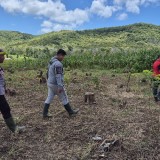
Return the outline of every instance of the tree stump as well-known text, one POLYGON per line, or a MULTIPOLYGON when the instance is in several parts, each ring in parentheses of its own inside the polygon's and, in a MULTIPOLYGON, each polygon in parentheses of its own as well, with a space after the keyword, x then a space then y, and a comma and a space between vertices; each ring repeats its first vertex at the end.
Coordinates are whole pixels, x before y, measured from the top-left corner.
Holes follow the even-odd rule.
POLYGON ((39 70, 37 74, 37 77, 40 78, 43 76, 43 71, 39 70))
POLYGON ((95 104, 96 103, 95 98, 95 94, 91 92, 86 92, 84 98, 85 103, 88 104, 95 104))
POLYGON ((47 81, 45 77, 41 77, 40 80, 40 84, 43 84, 47 82, 45 81, 47 81))
POLYGON ((43 84, 47 82, 46 78, 43 76, 43 71, 39 70, 39 72, 37 76, 37 78, 39 78, 40 85, 41 84, 43 84))
POLYGON ((5 92, 7 94, 10 96, 15 96, 16 95, 16 91, 13 89, 6 89, 5 92))

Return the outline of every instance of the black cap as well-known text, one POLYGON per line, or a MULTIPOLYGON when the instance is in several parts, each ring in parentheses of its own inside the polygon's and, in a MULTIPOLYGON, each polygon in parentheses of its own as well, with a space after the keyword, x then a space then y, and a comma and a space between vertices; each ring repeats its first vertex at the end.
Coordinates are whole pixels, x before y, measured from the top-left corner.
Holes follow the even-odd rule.
POLYGON ((57 52, 57 55, 61 54, 62 55, 67 55, 65 51, 63 49, 59 49, 57 52))

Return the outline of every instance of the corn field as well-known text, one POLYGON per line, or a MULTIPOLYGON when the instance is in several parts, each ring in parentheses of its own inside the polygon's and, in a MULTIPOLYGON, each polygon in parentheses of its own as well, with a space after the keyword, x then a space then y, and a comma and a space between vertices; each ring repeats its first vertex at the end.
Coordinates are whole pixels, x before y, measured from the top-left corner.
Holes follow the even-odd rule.
MULTIPOLYGON (((112 53, 106 53, 100 52, 98 53, 94 53, 90 51, 82 53, 78 52, 74 53, 69 53, 67 57, 65 59, 63 63, 65 68, 69 69, 73 69, 78 68, 82 69, 86 68, 91 69, 106 69, 110 70, 112 69, 118 71, 122 71, 124 72, 130 70, 128 71, 137 72, 141 72, 144 70, 150 70, 153 62, 156 59, 160 52, 158 49, 151 49, 149 50, 131 51, 125 52, 127 51, 123 51, 112 53)), ((38 58, 31 57, 27 57, 25 56, 20 58, 20 57, 13 58, 13 59, 4 63, 4 68, 21 69, 32 69, 47 68, 48 61, 49 61, 52 56, 53 55, 47 56, 43 54, 44 55, 39 55, 38 58)))
POLYGON ((92 69, 96 68, 107 69, 122 70, 124 71, 129 69, 130 71, 135 72, 141 72, 146 69, 149 70, 151 69, 153 61, 156 59, 159 54, 159 50, 157 49, 153 49, 151 50, 142 50, 134 52, 127 52, 107 53, 100 53, 92 54, 94 53, 79 54, 81 53, 77 54, 76 53, 69 56, 65 59, 64 64, 66 67, 73 68, 87 68, 92 69))

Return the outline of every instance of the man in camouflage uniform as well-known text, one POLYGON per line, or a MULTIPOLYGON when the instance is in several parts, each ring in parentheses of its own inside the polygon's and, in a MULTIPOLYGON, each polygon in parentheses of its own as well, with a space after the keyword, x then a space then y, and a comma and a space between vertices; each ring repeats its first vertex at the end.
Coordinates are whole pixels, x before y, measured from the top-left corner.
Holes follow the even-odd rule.
POLYGON ((44 105, 43 116, 45 118, 50 118, 53 117, 48 114, 48 111, 50 104, 54 98, 55 95, 57 95, 64 106, 64 107, 70 116, 75 115, 78 113, 79 109, 73 110, 70 105, 68 99, 68 97, 65 90, 64 83, 64 77, 63 64, 61 62, 64 58, 66 54, 66 52, 64 50, 60 49, 57 53, 57 55, 50 60, 48 68, 48 78, 47 82, 48 90, 48 96, 46 100, 44 105))
MULTIPOLYGON (((14 120, 13 120, 12 116, 10 112, 10 108, 5 97, 5 84, 4 75, 4 71, 0 66, 0 110, 4 119, 4 120, 6 123, 9 129, 13 132, 19 132, 23 131, 25 127, 23 126, 21 127, 16 125, 14 120)), ((1 48, 0 51, 0 63, 4 63, 3 62, 5 58, 4 55, 5 57, 5 53, 1 48)))

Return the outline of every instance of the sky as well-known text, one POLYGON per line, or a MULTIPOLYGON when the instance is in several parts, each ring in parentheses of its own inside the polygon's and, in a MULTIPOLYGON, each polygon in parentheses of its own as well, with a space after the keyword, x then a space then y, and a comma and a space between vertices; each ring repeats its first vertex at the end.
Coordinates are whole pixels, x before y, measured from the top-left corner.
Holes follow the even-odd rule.
POLYGON ((119 26, 125 25, 142 22, 151 24, 160 25, 160 0, 0 0, 0 30, 4 30, 17 31, 30 34, 37 35, 46 33, 54 31, 67 30, 80 30, 100 28, 106 27, 119 26))

